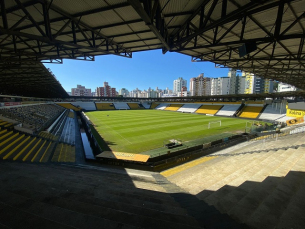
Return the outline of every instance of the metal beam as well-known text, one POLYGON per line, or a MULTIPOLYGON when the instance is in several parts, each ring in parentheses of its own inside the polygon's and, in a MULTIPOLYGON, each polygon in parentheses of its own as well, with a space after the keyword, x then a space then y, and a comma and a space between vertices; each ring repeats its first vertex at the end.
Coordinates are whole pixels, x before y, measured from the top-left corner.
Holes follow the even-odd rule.
POLYGON ((8 29, 8 23, 6 13, 5 0, 0 0, 1 12, 2 19, 3 25, 4 28, 7 29, 8 29))
POLYGON ((263 1, 252 1, 249 3, 241 7, 227 15, 225 18, 222 18, 202 28, 200 28, 190 35, 176 40, 176 42, 174 42, 173 46, 178 47, 182 44, 186 42, 188 42, 196 36, 197 36, 220 25, 223 25, 232 21, 236 20, 241 17, 243 17, 247 15, 252 15, 252 14, 260 12, 260 11, 275 7, 276 6, 283 2, 287 2, 289 0, 286 0, 279 2, 272 3, 255 8, 255 6, 257 6, 265 2, 271 1, 269 0, 265 0, 263 1))
POLYGON ((141 2, 137 0, 128 0, 129 4, 131 5, 141 18, 162 43, 164 47, 168 50, 170 50, 170 47, 167 42, 166 33, 164 38, 164 35, 163 37, 159 30, 151 19, 151 18, 142 6, 141 2))

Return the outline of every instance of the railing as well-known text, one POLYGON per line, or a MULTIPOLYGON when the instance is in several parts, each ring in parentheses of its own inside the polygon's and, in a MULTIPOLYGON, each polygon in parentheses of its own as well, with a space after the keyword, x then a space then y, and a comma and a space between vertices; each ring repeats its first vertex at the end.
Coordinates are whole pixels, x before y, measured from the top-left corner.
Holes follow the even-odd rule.
POLYGON ((280 137, 292 134, 295 134, 305 132, 305 123, 301 125, 303 126, 295 126, 288 129, 286 129, 280 133, 274 133, 262 136, 257 137, 253 139, 250 140, 253 141, 265 139, 271 139, 280 137))
POLYGON ((150 163, 149 162, 150 166, 156 167, 164 165, 162 166, 166 167, 170 164, 175 164, 175 165, 183 162, 188 161, 207 155, 227 147, 235 145, 235 144, 243 142, 249 140, 247 139, 251 137, 252 136, 249 135, 245 136, 241 136, 240 138, 234 139, 224 142, 207 147, 209 148, 204 148, 195 150, 179 155, 165 159, 150 163))

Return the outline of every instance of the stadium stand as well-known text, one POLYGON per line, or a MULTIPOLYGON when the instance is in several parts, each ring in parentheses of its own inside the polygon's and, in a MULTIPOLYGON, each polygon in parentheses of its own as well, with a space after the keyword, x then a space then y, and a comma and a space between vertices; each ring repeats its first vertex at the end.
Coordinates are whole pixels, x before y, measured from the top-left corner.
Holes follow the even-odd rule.
POLYGON ((76 107, 70 103, 56 103, 56 104, 68 109, 71 109, 75 111, 79 111, 82 109, 78 107, 76 107))
POLYGON ((223 105, 203 105, 201 106, 197 109, 195 113, 204 114, 209 114, 213 115, 216 114, 223 105))
POLYGON ((166 103, 160 103, 162 104, 157 104, 159 105, 154 108, 157 110, 163 110, 168 106, 170 105, 166 103))
POLYGON ((304 162, 305 164, 304 145, 305 135, 303 133, 283 137, 278 140, 247 142, 226 149, 200 159, 161 173, 171 182, 194 195, 206 203, 214 207, 222 213, 226 214, 251 228, 304 228, 305 224, 303 213, 305 182, 305 173, 304 162))
POLYGON ((81 108, 86 110, 88 111, 92 111, 96 110, 96 107, 94 102, 72 102, 72 105, 76 107, 81 107, 81 108))
MULTIPOLYGON (((145 109, 150 109, 152 104, 151 102, 143 102, 142 104, 145 109)), ((152 109, 153 109, 153 108, 152 107, 152 109)))
POLYGON ((59 142, 68 143, 66 144, 74 145, 75 143, 75 122, 74 118, 72 118, 68 116, 66 119, 64 127, 63 127, 61 135, 59 139, 59 142))
POLYGON ((154 109, 158 106, 160 105, 156 103, 154 102, 153 102, 150 107, 150 109, 154 109))
POLYGON ((184 105, 182 104, 171 104, 164 109, 165 110, 172 111, 176 111, 184 105))
POLYGON ((131 110, 132 108, 133 110, 136 109, 146 109, 144 107, 139 105, 139 103, 127 103, 131 110))
POLYGON ((266 102, 262 101, 258 101, 248 100, 250 101, 246 101, 245 104, 251 105, 252 104, 262 104, 262 105, 266 102))
POLYGON ((75 146, 73 145, 63 143, 59 143, 55 149, 53 156, 51 160, 53 162, 75 162, 75 146))
POLYGON ((285 122, 292 119, 296 119, 294 117, 290 117, 285 115, 285 116, 279 118, 274 121, 281 122, 287 123, 285 122))
POLYGON ((36 136, 27 134, 14 130, 7 130, 9 129, 0 130, 0 159, 6 160, 36 162, 75 162, 75 124, 74 113, 66 109, 65 112, 56 120, 54 125, 50 128, 50 132, 46 131, 42 131, 36 136), (60 143, 56 144, 59 139, 60 143))
POLYGON ((15 131, 11 134, 6 136, 2 135, 3 138, 0 144, 0 158, 4 160, 13 160, 33 162, 46 162, 48 161, 55 144, 55 142, 47 139, 44 139, 24 134, 15 131))
POLYGON ((263 106, 253 106, 247 105, 239 112, 241 113, 237 116, 244 118, 250 118, 254 119, 257 118, 260 113, 263 109, 263 106))
POLYGON ((120 102, 115 102, 114 104, 113 102, 115 109, 119 110, 123 109, 124 110, 128 110, 131 108, 126 104, 128 103, 120 102))
POLYGON ((200 104, 185 104, 177 110, 180 112, 194 113, 201 105, 202 104, 200 104))
POLYGON ((0 131, 2 127, 3 128, 11 128, 15 125, 13 124, 15 123, 7 121, 0 119, 0 131))
POLYGON ((240 104, 233 104, 229 105, 224 105, 216 114, 216 115, 223 116, 233 116, 240 106, 240 104))
POLYGON ((115 108, 113 104, 114 103, 99 103, 97 102, 95 103, 97 110, 114 110, 115 108))
POLYGON ((55 141, 58 139, 58 136, 56 136, 46 131, 41 131, 38 135, 42 138, 49 139, 55 141))
POLYGON ((131 170, 121 171, 109 168, 103 170, 92 166, 74 166, 60 165, 40 166, 36 164, 4 163, 0 167, 0 179, 4 181, 1 187, 0 201, 3 210, 0 222, 3 227, 14 228, 24 228, 26 224, 31 228, 124 228, 128 229, 141 228, 198 229, 202 227, 198 221, 189 213, 187 208, 182 206, 178 201, 174 199, 174 195, 166 193, 163 187, 157 184, 151 173, 143 172, 136 174, 131 170), (21 178, 18 171, 24 171, 21 178))
POLYGON ((286 116, 286 110, 282 111, 282 112, 278 109, 277 109, 271 105, 267 105, 263 112, 257 117, 258 119, 269 120, 276 120, 285 116, 286 116))
MULTIPOLYGON (((25 128, 32 129, 30 130, 38 131, 48 126, 53 121, 63 112, 64 108, 61 107, 54 104, 41 104, 37 105, 30 105, 14 107, 0 109, 0 114, 5 117, 12 119, 20 123, 22 123, 22 127, 25 128)), ((10 127, 7 124, 6 127, 10 127)))

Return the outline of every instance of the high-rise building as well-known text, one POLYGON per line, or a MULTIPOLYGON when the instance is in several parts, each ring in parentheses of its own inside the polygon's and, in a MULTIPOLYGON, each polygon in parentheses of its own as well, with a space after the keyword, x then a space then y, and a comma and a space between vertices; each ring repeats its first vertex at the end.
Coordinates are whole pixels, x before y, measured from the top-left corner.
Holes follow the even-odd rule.
POLYGON ((244 72, 243 71, 242 76, 245 77, 245 88, 244 93, 241 94, 251 94, 255 93, 255 78, 256 78, 254 74, 249 72, 244 72))
POLYGON ((297 89, 296 87, 285 83, 279 82, 278 85, 278 92, 283 92, 292 91, 296 91, 297 89))
POLYGON ((141 91, 137 88, 129 92, 129 96, 132 97, 138 98, 141 97, 141 91))
POLYGON ((203 73, 202 73, 197 77, 191 78, 190 81, 190 92, 191 96, 198 96, 211 95, 211 78, 206 77, 205 78, 203 73))
POLYGON ((125 88, 123 88, 119 90, 119 95, 123 96, 124 97, 128 97, 129 95, 129 91, 125 88))
POLYGON ((236 75, 236 70, 231 68, 229 71, 228 76, 230 79, 230 87, 229 94, 238 94, 239 82, 239 76, 236 75))
POLYGON ((269 79, 265 79, 264 92, 265 93, 271 93, 273 92, 274 82, 274 81, 269 79))
POLYGON ((245 94, 246 78, 245 76, 239 76, 238 78, 237 76, 238 82, 238 87, 237 94, 245 94))
POLYGON ((228 77, 220 77, 218 78, 212 78, 211 81, 211 95, 224 95, 229 94, 230 90, 230 78, 228 77))
POLYGON ((74 96, 92 96, 91 91, 91 89, 88 89, 84 87, 86 86, 78 85, 77 84, 77 88, 72 88, 71 91, 71 95, 74 96))
POLYGON ((269 79, 262 78, 255 75, 252 73, 244 72, 242 73, 243 77, 239 78, 238 81, 240 81, 239 84, 239 94, 253 94, 268 93, 272 93, 273 91, 273 81, 269 79))
POLYGON ((102 87, 97 87, 96 92, 97 92, 97 96, 100 97, 116 97, 116 88, 111 88, 111 86, 109 86, 108 82, 104 82, 104 86, 102 87))
POLYGON ((268 79, 266 79, 259 77, 256 76, 255 79, 255 84, 254 93, 258 93, 256 94, 263 93, 272 93, 273 91, 273 81, 268 79))
POLYGON ((180 77, 176 80, 174 80, 173 87, 173 93, 181 92, 182 88, 183 87, 187 87, 187 80, 185 80, 181 77, 180 77))

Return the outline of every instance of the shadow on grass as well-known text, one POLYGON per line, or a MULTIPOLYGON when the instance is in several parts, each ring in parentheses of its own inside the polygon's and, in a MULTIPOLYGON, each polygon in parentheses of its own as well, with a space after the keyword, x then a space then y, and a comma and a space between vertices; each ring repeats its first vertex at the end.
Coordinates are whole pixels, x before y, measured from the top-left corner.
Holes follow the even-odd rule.
POLYGON ((94 126, 90 125, 90 128, 92 133, 98 144, 103 151, 112 151, 109 146, 112 145, 116 145, 116 143, 115 142, 107 141, 104 140, 97 131, 94 126))

